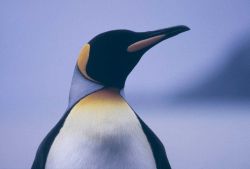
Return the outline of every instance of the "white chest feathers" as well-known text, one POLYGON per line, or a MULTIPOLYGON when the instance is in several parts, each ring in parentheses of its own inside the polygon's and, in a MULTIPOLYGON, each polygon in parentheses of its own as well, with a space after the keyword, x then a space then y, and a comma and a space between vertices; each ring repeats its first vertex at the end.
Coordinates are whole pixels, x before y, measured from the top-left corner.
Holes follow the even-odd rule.
POLYGON ((49 152, 46 164, 46 169, 156 169, 154 158, 150 146, 138 120, 134 113, 117 91, 110 89, 105 89, 92 94, 81 100, 79 103, 75 105, 66 119, 64 124, 54 141, 49 152))

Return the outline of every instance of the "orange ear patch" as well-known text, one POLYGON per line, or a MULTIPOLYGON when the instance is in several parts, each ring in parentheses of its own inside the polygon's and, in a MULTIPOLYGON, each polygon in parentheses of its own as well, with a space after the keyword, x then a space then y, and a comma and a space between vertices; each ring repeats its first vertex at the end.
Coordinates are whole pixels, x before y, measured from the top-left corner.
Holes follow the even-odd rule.
POLYGON ((80 71, 84 76, 85 77, 90 80, 95 81, 95 80, 88 76, 87 72, 86 71, 86 67, 88 62, 90 50, 90 46, 89 44, 85 44, 81 50, 80 54, 78 58, 77 64, 80 71))

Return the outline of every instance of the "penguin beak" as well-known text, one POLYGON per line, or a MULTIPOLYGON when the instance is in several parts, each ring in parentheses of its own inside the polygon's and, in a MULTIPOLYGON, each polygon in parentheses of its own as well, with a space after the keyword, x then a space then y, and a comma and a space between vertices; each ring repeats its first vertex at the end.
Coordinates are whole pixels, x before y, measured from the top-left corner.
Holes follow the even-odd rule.
POLYGON ((178 26, 167 28, 154 31, 145 32, 137 33, 137 34, 139 38, 134 42, 130 45, 128 46, 127 51, 128 52, 140 52, 138 51, 146 52, 146 51, 162 41, 166 39, 170 38, 179 34, 186 31, 190 30, 191 29, 186 26, 182 25, 178 26))

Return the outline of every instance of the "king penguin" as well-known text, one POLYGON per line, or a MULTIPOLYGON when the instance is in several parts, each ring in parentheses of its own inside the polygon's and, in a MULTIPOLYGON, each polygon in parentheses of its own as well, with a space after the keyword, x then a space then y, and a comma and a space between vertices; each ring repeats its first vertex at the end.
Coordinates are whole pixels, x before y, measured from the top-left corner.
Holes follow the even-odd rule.
POLYGON ((163 144, 149 127, 143 121, 133 109, 129 105, 124 98, 122 91, 127 77, 146 51, 160 42, 190 29, 182 25, 153 31, 143 32, 135 32, 127 30, 115 30, 102 33, 98 35, 84 45, 77 60, 71 84, 68 106, 63 116, 42 141, 37 151, 32 167, 32 169, 171 169, 163 144))

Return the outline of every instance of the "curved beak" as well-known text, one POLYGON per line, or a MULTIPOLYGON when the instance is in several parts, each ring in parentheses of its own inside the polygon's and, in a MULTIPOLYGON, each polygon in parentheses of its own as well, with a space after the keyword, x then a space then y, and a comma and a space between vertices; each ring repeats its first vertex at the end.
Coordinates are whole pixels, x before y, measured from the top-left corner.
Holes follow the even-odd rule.
POLYGON ((186 31, 190 30, 191 29, 186 26, 182 25, 178 26, 167 28, 154 31, 145 32, 137 33, 138 35, 138 40, 130 45, 128 46, 127 51, 130 52, 136 52, 140 51, 145 52, 149 49, 157 44, 162 41, 166 39, 170 38, 179 34, 186 31))

